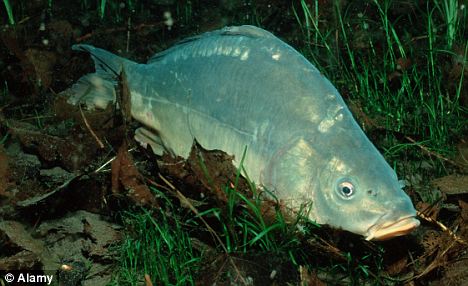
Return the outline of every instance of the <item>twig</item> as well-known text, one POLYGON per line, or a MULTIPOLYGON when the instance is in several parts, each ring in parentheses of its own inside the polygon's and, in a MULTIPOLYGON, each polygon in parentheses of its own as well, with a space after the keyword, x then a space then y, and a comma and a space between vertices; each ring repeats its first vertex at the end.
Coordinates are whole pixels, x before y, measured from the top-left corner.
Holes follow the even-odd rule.
POLYGON ((429 222, 437 224, 443 231, 448 233, 454 240, 462 244, 467 245, 468 245, 468 243, 459 237, 446 226, 440 222, 431 218, 431 217, 425 215, 424 213, 417 211, 417 215, 423 219, 429 222))
POLYGON ((181 203, 182 206, 187 207, 197 216, 198 216, 203 223, 204 223, 208 230, 217 241, 219 242, 225 253, 229 253, 226 247, 219 236, 217 234, 211 227, 204 219, 190 201, 178 190, 166 179, 160 174, 159 175, 159 176, 176 194, 181 203))
MULTIPOLYGON (((97 173, 99 172, 108 165, 114 160, 116 159, 116 156, 113 156, 112 158, 107 161, 95 170, 94 169, 93 173, 97 173)), ((137 149, 135 147, 133 148, 126 150, 129 152, 132 152, 137 149)))
POLYGON ((228 255, 228 259, 231 264, 234 268, 238 276, 242 280, 243 284, 247 284, 247 282, 241 274, 239 270, 229 253, 226 247, 216 232, 200 214, 190 201, 190 200, 185 197, 180 191, 175 188, 176 187, 160 174, 158 174, 161 180, 171 188, 176 194, 182 206, 187 207, 201 220, 206 227, 210 233, 218 242, 221 246, 226 255, 228 255))
POLYGON ((452 241, 449 246, 448 246, 441 252, 439 252, 432 262, 427 266, 425 270, 416 276, 412 277, 411 280, 413 280, 418 279, 427 274, 439 265, 441 258, 447 253, 450 248, 452 248, 455 242, 456 241, 452 241))
POLYGON ((415 140, 408 136, 405 136, 405 138, 420 148, 425 152, 430 155, 432 155, 455 166, 462 168, 464 167, 460 164, 454 161, 444 157, 441 155, 435 152, 428 149, 428 148, 421 144, 415 141, 415 140))
POLYGON ((113 161, 116 159, 116 156, 113 156, 112 158, 107 161, 99 167, 94 171, 93 172, 93 173, 97 173, 99 172, 113 161))
POLYGON ((101 149, 104 148, 104 144, 102 142, 97 136, 91 128, 82 110, 81 106, 79 106, 80 112, 84 122, 88 130, 94 138, 101 149))

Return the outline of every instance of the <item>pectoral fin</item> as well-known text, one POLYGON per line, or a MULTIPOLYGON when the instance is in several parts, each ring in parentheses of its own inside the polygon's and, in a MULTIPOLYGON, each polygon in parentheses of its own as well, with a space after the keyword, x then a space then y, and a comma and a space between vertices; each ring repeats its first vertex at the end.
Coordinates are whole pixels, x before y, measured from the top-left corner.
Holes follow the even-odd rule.
POLYGON ((149 146, 150 146, 154 154, 162 156, 164 152, 168 152, 169 151, 164 145, 160 136, 155 132, 150 130, 143 127, 139 127, 135 132, 135 137, 134 135, 135 140, 141 144, 145 149, 149 146))

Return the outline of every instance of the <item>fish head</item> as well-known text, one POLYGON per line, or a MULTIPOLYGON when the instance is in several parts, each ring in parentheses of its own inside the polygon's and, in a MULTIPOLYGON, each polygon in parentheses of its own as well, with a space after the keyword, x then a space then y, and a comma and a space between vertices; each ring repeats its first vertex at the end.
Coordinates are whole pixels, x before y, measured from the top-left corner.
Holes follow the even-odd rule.
MULTIPOLYGON (((364 236, 368 240, 382 240, 407 234, 419 225, 413 205, 408 195, 404 192, 395 172, 363 133, 349 134, 349 129, 342 129, 347 131, 341 135, 359 135, 352 141, 337 140, 333 132, 329 138, 314 136, 297 138, 276 154, 270 162, 263 185, 269 189, 274 190, 277 197, 287 206, 293 210, 305 213, 312 220, 320 224, 325 224, 364 236)), ((342 136, 338 138, 347 138, 342 136)))
POLYGON ((383 157, 370 141, 363 135, 364 140, 344 143, 338 150, 330 151, 328 158, 322 158, 325 162, 321 169, 317 180, 311 184, 314 205, 312 209, 312 215, 318 223, 325 224, 365 236, 367 240, 383 240, 407 234, 418 226, 419 222, 416 218, 416 211, 408 195, 404 192, 395 172, 388 164, 383 157))

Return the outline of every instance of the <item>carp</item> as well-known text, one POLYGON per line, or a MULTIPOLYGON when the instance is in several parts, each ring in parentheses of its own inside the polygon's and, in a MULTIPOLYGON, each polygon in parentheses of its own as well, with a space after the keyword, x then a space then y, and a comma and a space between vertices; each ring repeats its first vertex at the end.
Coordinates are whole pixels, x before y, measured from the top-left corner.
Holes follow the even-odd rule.
POLYGON ((296 50, 269 32, 257 27, 245 25, 225 28, 186 39, 172 47, 155 55, 145 64, 140 64, 95 47, 83 44, 73 46, 74 50, 89 52, 95 62, 96 72, 84 76, 66 92, 71 104, 84 104, 91 108, 104 108, 115 100, 116 72, 125 71, 131 96, 131 115, 145 127, 137 130, 135 136, 138 141, 151 145, 156 153, 168 152, 185 158, 189 155, 194 139, 206 150, 219 149, 235 157, 234 163, 238 168, 245 150, 247 150, 242 166, 249 178, 258 185, 274 193, 283 205, 294 212, 309 207, 308 217, 316 222, 362 235, 367 239, 386 239, 408 233, 419 225, 413 205, 393 170, 363 132, 336 89, 315 66, 296 50))

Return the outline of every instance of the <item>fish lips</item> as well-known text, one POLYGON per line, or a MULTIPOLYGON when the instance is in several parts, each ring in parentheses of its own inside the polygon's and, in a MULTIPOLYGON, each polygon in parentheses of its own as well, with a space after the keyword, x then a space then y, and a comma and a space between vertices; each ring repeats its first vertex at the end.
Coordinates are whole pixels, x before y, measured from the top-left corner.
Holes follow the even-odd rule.
POLYGON ((372 226, 368 229, 367 234, 366 240, 386 240, 398 236, 406 235, 412 231, 420 225, 420 221, 415 218, 415 215, 409 215, 400 217, 397 219, 388 219, 389 215, 384 215, 372 226))

